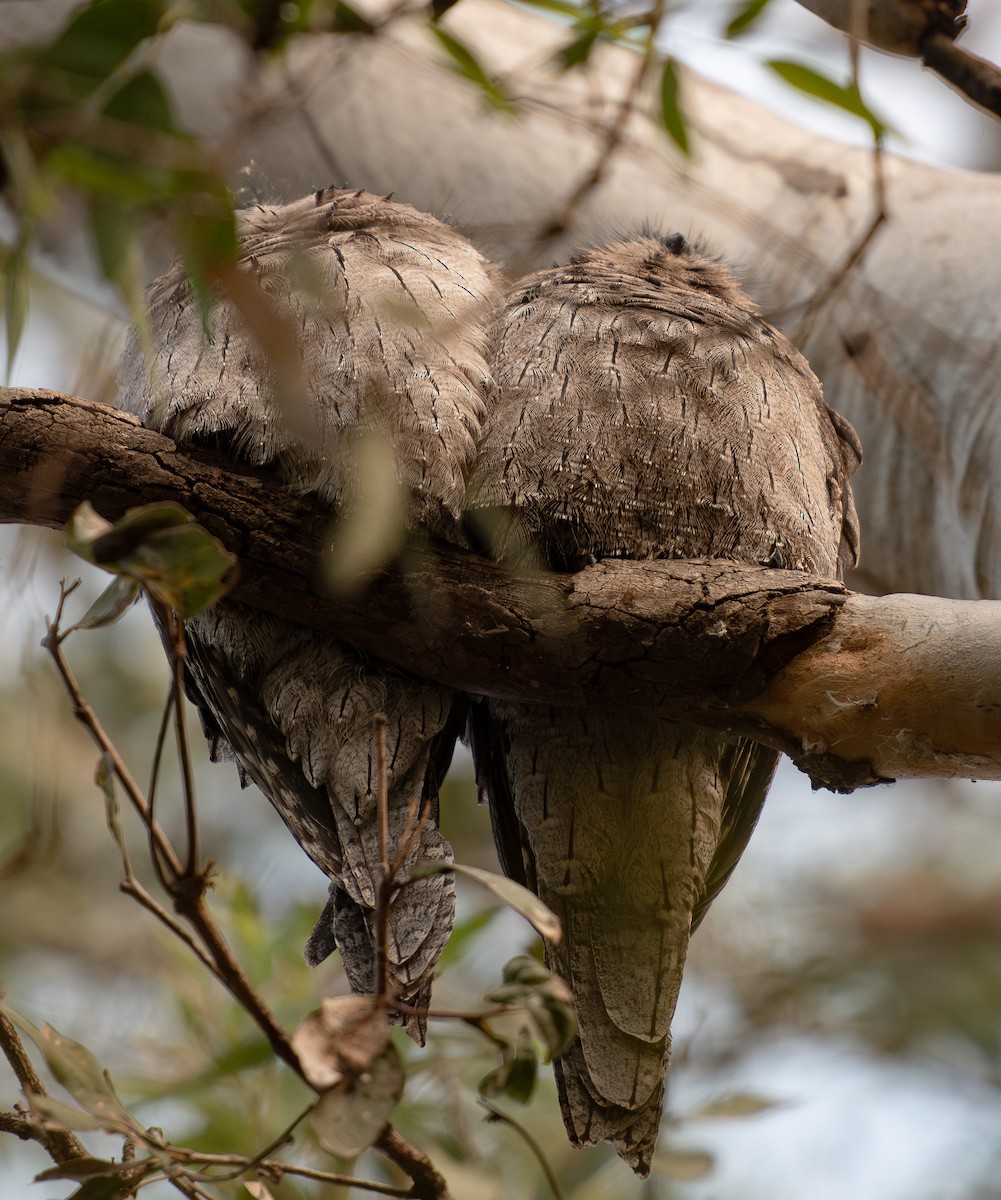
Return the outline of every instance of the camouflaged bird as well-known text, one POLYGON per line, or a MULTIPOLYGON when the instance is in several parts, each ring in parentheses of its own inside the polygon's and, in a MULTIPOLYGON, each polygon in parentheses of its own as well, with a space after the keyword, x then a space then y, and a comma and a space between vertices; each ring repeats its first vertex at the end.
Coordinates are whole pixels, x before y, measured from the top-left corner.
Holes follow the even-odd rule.
MULTIPOLYGON (((644 237, 577 255, 569 265, 531 275, 511 288, 492 354, 493 395, 470 490, 470 525, 485 530, 500 557, 571 571, 596 558, 721 558, 834 576, 857 557, 858 530, 848 482, 861 454, 851 426, 825 406, 819 382, 787 339, 764 322, 725 266, 677 237, 644 237)), ((569 982, 576 1000, 580 1040, 555 1064, 564 1118, 573 1143, 609 1141, 640 1176, 648 1173, 660 1123, 674 1012, 691 933, 728 878, 751 835, 774 770, 776 754, 760 745, 643 713, 564 709, 487 699, 470 713, 470 736, 481 786, 488 795, 502 865, 508 874, 532 887, 563 921, 563 941, 546 947, 548 964, 569 982)))
MULTIPOLYGON (((202 311, 179 263, 152 284, 148 293, 152 353, 138 331, 129 340, 120 375, 121 405, 181 443, 205 444, 249 463, 271 465, 293 492, 314 494, 343 514, 365 500, 357 453, 365 436, 384 440, 392 458, 387 488, 398 487, 404 526, 454 535, 483 414, 485 332, 494 294, 491 267, 456 230, 404 204, 355 190, 329 189, 284 207, 255 207, 237 215, 241 248, 237 284, 215 296, 205 337, 202 311), (270 329, 243 318, 254 305, 275 317, 270 329), (277 374, 291 362, 291 383, 277 374)), ((318 963, 338 945, 353 989, 374 991, 373 917, 379 868, 375 716, 386 714, 390 835, 398 843, 415 806, 428 805, 431 812, 405 863, 451 860, 451 850, 438 828, 437 791, 463 723, 462 703, 449 691, 371 660, 338 640, 227 601, 187 622, 189 682, 217 756, 235 757, 244 783, 249 777, 269 798, 301 846, 330 879, 329 900, 306 949, 307 960, 318 963)), ((388 985, 408 1005, 426 1007, 434 968, 452 925, 455 897, 450 874, 437 874, 399 890, 389 910, 388 985)), ((423 1041, 425 1021, 419 1014, 406 1021, 412 1035, 423 1041)))

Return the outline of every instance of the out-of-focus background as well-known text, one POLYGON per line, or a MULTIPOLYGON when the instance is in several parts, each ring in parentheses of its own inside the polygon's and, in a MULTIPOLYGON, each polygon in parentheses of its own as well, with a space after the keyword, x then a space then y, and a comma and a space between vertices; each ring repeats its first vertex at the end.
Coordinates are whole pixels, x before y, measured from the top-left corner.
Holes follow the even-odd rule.
MULTIPOLYGON (((674 1055, 661 1157, 648 1184, 636 1182, 610 1152, 566 1149, 551 1080, 547 1076, 523 1119, 541 1143, 568 1197, 681 1197, 696 1200, 992 1200, 1001 1187, 1001 784, 909 783, 842 796, 811 792, 807 779, 785 766, 741 866, 695 939, 674 1031, 674 1055)), ((103 587, 104 579, 64 552, 59 535, 0 529, 0 976, 10 1005, 89 1045, 146 1122, 189 1144, 254 1148, 305 1098, 276 1068, 258 1065, 259 1047, 246 1019, 117 886, 122 871, 93 778, 97 753, 77 724, 39 643, 62 576, 84 578, 75 614, 103 587)), ((255 790, 241 791, 233 767, 209 765, 197 736, 199 794, 206 850, 219 863, 218 907, 257 984, 290 1027, 328 991, 345 989, 336 962, 310 973, 298 953, 325 893, 323 881, 255 790)), ((513 1131, 483 1122, 472 1092, 493 1061, 487 1045, 444 1021, 425 1052, 407 1051, 410 1077, 398 1125, 448 1167, 457 1195, 471 1200, 548 1195, 538 1169, 513 1131)), ((760 64, 764 58, 794 58, 845 77, 846 41, 790 0, 773 0, 755 35, 731 43, 720 36, 734 5, 704 0, 677 6, 665 31, 670 51, 696 69, 832 136, 865 143, 868 127, 788 90, 760 64)), ((862 84, 866 102, 897 131, 889 146, 900 153, 980 171, 1001 165, 1001 125, 980 114, 913 62, 862 52, 862 84)), ((141 780, 147 772, 167 679, 159 643, 143 608, 109 629, 73 636, 67 649, 85 689, 141 780)), ((10 382, 109 397, 117 331, 107 318, 38 276, 29 325, 10 382)), ((531 931, 517 916, 492 910, 483 893, 461 887, 460 934, 445 961, 435 1000, 444 1007, 470 1006, 498 982, 499 964, 532 943, 531 931)), ((461 753, 443 795, 443 823, 461 861, 496 868, 486 814, 476 806, 468 757, 461 753)), ((27 1180, 47 1165, 39 1150, 0 1139, 0 1195, 29 1195, 27 1180)), ((967 48, 1001 61, 1001 5, 971 0, 967 48)), ((66 1196, 75 1185, 53 1182, 31 1188, 30 1195, 66 1196)), ((332 1195, 289 1184, 276 1187, 275 1196, 332 1195)), ((1 1071, 0 1107, 17 1095, 13 1079, 1 1071)), ((175 788, 166 786, 160 804, 169 825, 175 788)))

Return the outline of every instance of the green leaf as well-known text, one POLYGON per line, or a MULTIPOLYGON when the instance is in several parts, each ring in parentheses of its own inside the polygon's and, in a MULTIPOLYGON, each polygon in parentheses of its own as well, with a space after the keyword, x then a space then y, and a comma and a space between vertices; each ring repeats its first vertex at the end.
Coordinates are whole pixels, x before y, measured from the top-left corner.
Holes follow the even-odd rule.
POLYGON ((103 1119, 48 1095, 30 1094, 28 1100, 33 1112, 43 1120, 60 1127, 81 1132, 97 1131, 106 1127, 103 1119))
POLYGON ((184 188, 177 178, 179 174, 159 166, 152 166, 114 154, 102 148, 67 142, 56 146, 47 154, 44 164, 46 175, 58 185, 77 189, 94 197, 109 198, 128 204, 150 204, 183 193, 184 188))
POLYGON ((90 563, 95 561, 91 549, 94 544, 112 528, 112 523, 99 515, 89 501, 84 501, 74 511, 67 526, 67 539, 69 549, 90 563))
POLYGON ((5 1011, 12 1022, 37 1045, 42 1052, 50 1071, 88 1113, 102 1119, 102 1127, 130 1131, 135 1128, 135 1123, 116 1096, 109 1077, 93 1054, 83 1045, 62 1035, 50 1025, 44 1023, 40 1028, 5 1006, 5 1011))
POLYGON ((232 587, 236 578, 236 558, 205 530, 179 505, 171 503, 149 505, 130 510, 114 525, 100 517, 88 502, 83 502, 74 513, 68 525, 67 540, 70 549, 84 559, 111 572, 140 583, 157 601, 175 608, 183 618, 193 615, 216 601, 232 587))
POLYGON ((758 19, 768 5, 769 0, 747 0, 747 2, 739 6, 725 28, 725 37, 730 38, 736 37, 747 31, 758 19))
POLYGON ((131 608, 140 595, 141 589, 137 581, 123 577, 116 577, 104 590, 92 604, 80 621, 76 623, 78 628, 91 629, 107 626, 116 622, 131 608))
POLYGON ((504 1095, 519 1103, 527 1103, 533 1092, 537 1076, 538 1062, 528 1030, 521 1029, 515 1043, 507 1043, 502 1053, 502 1064, 482 1078, 478 1086, 479 1093, 486 1098, 494 1098, 504 1095))
POLYGON ((660 82, 661 115, 664 127, 670 137, 686 157, 690 157, 690 147, 686 122, 680 104, 680 89, 678 77, 673 60, 669 58, 664 61, 660 82))
POLYGON ((355 483, 348 503, 334 526, 328 550, 323 559, 323 581, 334 595, 350 594, 392 559, 402 546, 405 532, 404 496, 398 476, 397 455, 390 438, 380 430, 372 430, 358 436, 354 442, 355 483))
POLYGON ((130 560, 130 568, 154 597, 176 609, 184 619, 204 610, 228 592, 236 582, 236 558, 202 527, 193 523, 189 526, 167 530, 152 536, 130 560))
POLYGON ((163 6, 160 0, 93 0, 90 4, 78 11, 53 41, 38 52, 35 60, 42 65, 63 72, 78 95, 85 95, 106 79, 142 41, 155 34, 162 15, 163 6))
POLYGON ((333 7, 333 12, 330 27, 333 32, 373 35, 377 32, 376 26, 361 14, 341 0, 337 0, 333 7))
POLYGON ((180 133, 176 125, 169 98, 156 74, 148 69, 139 71, 128 79, 112 95, 104 106, 105 116, 150 130, 172 135, 180 133))
POLYGON ((89 207, 90 229, 105 277, 119 287, 131 306, 141 295, 144 270, 140 239, 141 229, 138 212, 135 205, 120 202, 116 198, 92 197, 89 207))
POLYGON ((562 928, 558 917, 532 892, 517 882, 489 871, 457 863, 438 863, 414 868, 408 876, 411 881, 433 874, 452 871, 476 881, 489 890, 507 905, 526 919, 545 938, 554 943, 559 941, 562 936, 562 928))
POLYGON ((588 58, 600 34, 600 28, 592 27, 583 30, 579 35, 558 53, 557 60, 560 69, 567 70, 584 63, 588 58))
POLYGON ((515 112, 516 106, 513 101, 504 91, 498 82, 486 72, 472 52, 461 42, 436 23, 432 23, 432 31, 450 58, 452 67, 456 72, 476 85, 483 93, 492 106, 500 111, 515 112))
POLYGON ((568 1049, 579 1031, 571 993, 566 983, 543 964, 527 955, 512 958, 504 967, 502 985, 489 994, 487 998, 493 1002, 525 1008, 547 1050, 547 1060, 557 1057, 568 1049))
POLYGON ((392 1115, 403 1089, 404 1073, 399 1054, 392 1042, 388 1042, 366 1071, 329 1089, 322 1094, 310 1114, 310 1121, 321 1145, 330 1153, 346 1158, 356 1157, 376 1141, 392 1115))
POLYGON ((581 6, 568 0, 522 0, 526 5, 530 7, 571 17, 578 17, 581 12, 581 6))
POLYGON ((787 83, 798 90, 859 117, 868 123, 876 140, 881 140, 891 128, 874 114, 864 103, 856 83, 843 86, 803 64, 782 60, 771 60, 766 64, 787 83))
POLYGON ((134 1193, 129 1184, 123 1184, 121 1179, 111 1177, 99 1178, 88 1179, 82 1186, 71 1194, 68 1200, 130 1200, 134 1193))
POLYGON ((222 266, 231 266, 238 259, 239 241, 232 198, 223 181, 205 176, 200 179, 188 176, 185 189, 189 193, 184 204, 177 207, 175 218, 175 234, 184 254, 186 265, 196 290, 206 289, 206 283, 222 266))
POLYGON ((499 910, 494 906, 489 905, 471 913, 458 921, 454 925, 445 948, 438 962, 438 971, 442 972, 461 959, 469 944, 475 941, 477 935, 493 921, 499 910))
POLYGON ((508 961, 504 966, 502 976, 504 984, 517 986, 523 989, 537 987, 548 983, 553 977, 552 973, 543 963, 529 955, 518 955, 508 961))

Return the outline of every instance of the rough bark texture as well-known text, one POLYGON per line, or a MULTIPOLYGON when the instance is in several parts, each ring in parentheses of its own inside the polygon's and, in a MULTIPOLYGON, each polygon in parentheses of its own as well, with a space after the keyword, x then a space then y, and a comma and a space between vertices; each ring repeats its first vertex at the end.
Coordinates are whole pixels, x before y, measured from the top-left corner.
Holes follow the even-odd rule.
POLYGON ((58 528, 85 497, 110 519, 139 504, 172 499, 186 506, 242 560, 236 600, 320 629, 339 632, 361 647, 428 678, 482 694, 583 706, 643 707, 753 736, 787 752, 816 781, 844 789, 896 777, 935 775, 1001 779, 1001 604, 901 596, 875 597, 848 593, 840 583, 790 571, 723 563, 607 561, 570 574, 516 578, 479 556, 439 545, 411 545, 399 571, 381 573, 356 598, 322 599, 316 586, 323 546, 329 542, 330 513, 308 500, 291 497, 260 469, 232 467, 208 452, 180 451, 170 439, 143 428, 128 414, 59 392, 0 389, 0 520, 58 528))

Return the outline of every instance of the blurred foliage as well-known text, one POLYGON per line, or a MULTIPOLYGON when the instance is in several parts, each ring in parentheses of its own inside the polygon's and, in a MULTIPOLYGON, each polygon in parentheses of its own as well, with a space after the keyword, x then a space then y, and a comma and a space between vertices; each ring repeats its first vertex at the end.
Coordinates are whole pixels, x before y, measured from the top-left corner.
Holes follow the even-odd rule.
MULTIPOLYGON (((689 1029, 676 1036, 673 1081, 702 1083, 709 1096, 669 1117, 650 1183, 632 1180, 607 1148, 576 1155, 566 1144, 549 1069, 538 1065, 563 1035, 544 977, 531 974, 538 947, 527 928, 468 888, 436 989, 436 1006, 466 1012, 514 987, 539 1018, 530 1034, 520 1016, 490 1023, 496 1042, 465 1019, 434 1021, 426 1050, 392 1034, 407 1082, 393 1122, 446 1172, 457 1198, 545 1197, 551 1194, 537 1163, 513 1127, 491 1120, 477 1101, 480 1088, 532 1130, 568 1198, 685 1196, 681 1185, 714 1175, 714 1152, 690 1141, 714 1121, 766 1119, 790 1098, 710 1090, 714 1067, 766 1039, 800 1034, 859 1042, 872 1055, 943 1066, 952 1081, 1001 1079, 1001 883, 996 874, 976 885, 933 855, 870 871, 838 889, 812 873, 763 906, 737 879, 693 946, 692 977, 723 997, 731 1015, 723 1035, 689 1029), (500 980, 498 965, 516 953, 530 957, 500 980)), ((117 891, 120 865, 94 779, 96 751, 77 725, 49 667, 28 656, 0 677, 0 903, 14 918, 0 923, 0 964, 8 1000, 35 1023, 47 1019, 110 1070, 121 1102, 137 1121, 194 1150, 255 1155, 302 1113, 310 1093, 279 1063, 245 1014, 179 943, 117 891)), ((287 38, 319 30, 360 37, 377 36, 379 25, 341 1, 90 0, 51 41, 0 56, 0 173, 20 226, 3 260, 8 357, 13 358, 27 318, 32 241, 47 218, 67 213, 90 233, 102 271, 135 313, 146 274, 142 248, 148 221, 166 222, 203 294, 236 253, 232 203, 212 154, 180 126, 155 65, 154 44, 181 18, 224 26, 262 57, 279 55, 287 38)), ((347 990, 336 961, 309 972, 300 952, 326 890, 261 796, 238 789, 234 770, 199 767, 205 841, 220 864, 212 905, 250 979, 286 1028, 294 1028, 328 994, 347 990)), ((159 645, 144 611, 134 610, 119 625, 75 641, 72 649, 88 693, 140 775, 149 761, 167 683, 159 645)), ((602 41, 644 49, 665 13, 610 3, 526 0, 568 27, 557 67, 584 70, 602 41)), ((495 867, 486 815, 474 804, 472 779, 459 771, 443 793, 444 828, 462 862, 495 867)), ((448 28, 435 25, 442 56, 503 119, 517 116, 517 98, 448 28)), ((771 64, 790 84, 867 120, 877 140, 886 126, 868 111, 855 84, 839 85, 800 63, 771 64)), ((681 78, 670 59, 658 58, 659 109, 666 132, 684 153, 691 150, 681 78)), ((21 1181, 48 1165, 40 1151, 4 1139, 0 1146, 21 1181)), ((971 805, 965 815, 967 853, 996 838, 993 817, 971 805)), ((303 1122, 287 1155, 329 1170, 332 1161, 303 1122)), ((764 1, 733 7, 727 32, 736 37, 762 15, 764 1)), ((319 1195, 316 1185, 289 1179, 268 1186, 279 1200, 319 1195)), ((73 570, 46 539, 43 576, 73 570)), ((87 1134, 95 1156, 120 1155, 122 1144, 87 1134)), ((376 1178, 382 1162, 368 1153, 349 1167, 376 1178)), ((145 839, 131 828, 131 852, 141 865, 145 839)), ((159 817, 172 830, 181 819, 166 803, 159 817)), ((234 1183, 216 1186, 222 1196, 245 1194, 234 1183)), ((9 1077, 4 1107, 17 1095, 9 1077)))
MULTIPOLYGON (((143 247, 150 221, 167 224, 206 312, 214 283, 236 260, 237 240, 232 199, 214 153, 181 127, 156 64, 155 46, 182 20, 222 26, 260 56, 276 56, 290 37, 321 33, 371 37, 403 11, 390 10, 377 22, 339 0, 185 0, 88 0, 51 39, 0 54, 0 182, 18 218, 18 236, 4 254, 4 316, 9 358, 12 362, 22 338, 29 300, 29 252, 46 221, 69 215, 86 224, 101 271, 134 319, 141 321, 141 293, 147 275, 143 247)), ((680 73, 656 47, 669 9, 659 0, 646 9, 609 0, 525 0, 529 5, 568 25, 568 39, 556 62, 564 70, 585 68, 598 42, 617 43, 640 51, 640 81, 652 63, 658 63, 658 110, 666 134, 685 156, 692 152, 680 73)), ((516 116, 519 105, 506 86, 447 25, 448 4, 428 7, 427 21, 448 65, 468 80, 489 107, 516 116)), ((771 64, 791 85, 867 119, 878 138, 886 127, 864 105, 856 84, 841 87, 800 63, 771 64)), ((751 26, 765 8, 764 0, 756 0, 734 12, 726 32, 732 36, 751 26)))

